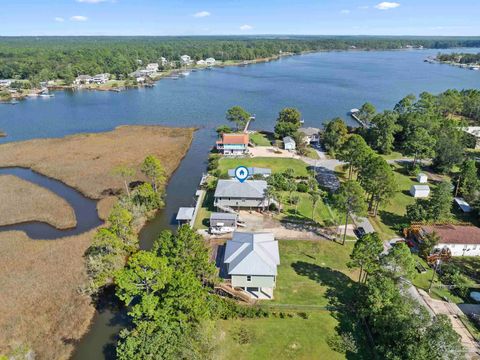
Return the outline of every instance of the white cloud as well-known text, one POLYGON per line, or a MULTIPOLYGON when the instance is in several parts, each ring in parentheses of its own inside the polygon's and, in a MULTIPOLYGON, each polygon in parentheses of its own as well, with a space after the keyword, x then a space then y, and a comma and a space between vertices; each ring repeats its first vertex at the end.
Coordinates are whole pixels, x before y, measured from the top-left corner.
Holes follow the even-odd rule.
POLYGON ((350 10, 346 9, 344 9, 339 12, 342 14, 349 14, 350 12, 350 10))
POLYGON ((87 3, 94 4, 108 1, 110 0, 76 0, 77 2, 82 3, 87 3))
POLYGON ((60 17, 56 17, 53 19, 57 22, 64 22, 65 21, 64 18, 60 17))
POLYGON ((375 4, 375 8, 381 10, 387 10, 396 8, 400 6, 400 3, 394 2, 382 2, 376 5, 375 4))
POLYGON ((240 26, 240 30, 245 31, 252 30, 253 28, 253 26, 246 24, 240 26))
POLYGON ((197 18, 201 18, 210 16, 211 14, 210 12, 206 11, 202 11, 195 13, 193 16, 197 18))
POLYGON ((72 21, 83 22, 88 20, 88 17, 84 16, 76 15, 77 16, 73 16, 69 19, 72 21))

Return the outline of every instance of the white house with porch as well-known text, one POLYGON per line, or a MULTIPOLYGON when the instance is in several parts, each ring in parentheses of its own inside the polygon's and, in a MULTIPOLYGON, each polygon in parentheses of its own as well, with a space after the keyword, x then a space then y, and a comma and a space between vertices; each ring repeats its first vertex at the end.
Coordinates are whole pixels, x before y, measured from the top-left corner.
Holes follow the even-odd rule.
POLYGON ((273 299, 273 291, 276 285, 277 267, 280 263, 278 241, 276 241, 272 233, 250 233, 234 232, 232 240, 227 241, 225 251, 224 262, 228 276, 231 280, 231 284, 233 288, 240 288, 254 298, 265 299, 273 299))

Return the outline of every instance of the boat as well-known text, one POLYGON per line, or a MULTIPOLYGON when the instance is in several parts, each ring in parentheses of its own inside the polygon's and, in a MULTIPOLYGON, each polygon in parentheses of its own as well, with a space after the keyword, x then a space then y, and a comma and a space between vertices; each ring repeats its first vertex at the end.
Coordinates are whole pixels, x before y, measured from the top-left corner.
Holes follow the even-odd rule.
POLYGON ((190 72, 188 71, 184 71, 180 73, 180 76, 185 77, 190 75, 190 72))
POLYGON ((55 96, 54 94, 41 94, 37 96, 40 96, 38 97, 47 98, 51 98, 55 96))
POLYGON ((356 108, 352 108, 350 111, 350 114, 355 114, 359 112, 360 112, 360 110, 356 108))

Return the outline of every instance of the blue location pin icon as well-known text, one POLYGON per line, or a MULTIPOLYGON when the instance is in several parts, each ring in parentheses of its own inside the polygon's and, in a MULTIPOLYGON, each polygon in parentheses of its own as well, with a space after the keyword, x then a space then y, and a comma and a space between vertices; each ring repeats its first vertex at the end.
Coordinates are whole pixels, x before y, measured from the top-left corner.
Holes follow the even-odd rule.
POLYGON ((235 171, 235 175, 236 179, 240 181, 242 183, 249 177, 249 173, 248 169, 244 166, 238 166, 235 171))

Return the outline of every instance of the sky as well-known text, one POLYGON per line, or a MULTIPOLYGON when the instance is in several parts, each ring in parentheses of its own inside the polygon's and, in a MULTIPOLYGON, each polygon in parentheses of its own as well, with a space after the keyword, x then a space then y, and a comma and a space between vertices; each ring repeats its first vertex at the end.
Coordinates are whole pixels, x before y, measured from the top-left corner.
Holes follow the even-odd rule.
POLYGON ((269 34, 328 35, 391 35, 480 36, 480 0, 394 0, 385 2, 365 0, 164 0, 0 0, 0 36, 83 35, 240 35, 269 34))

